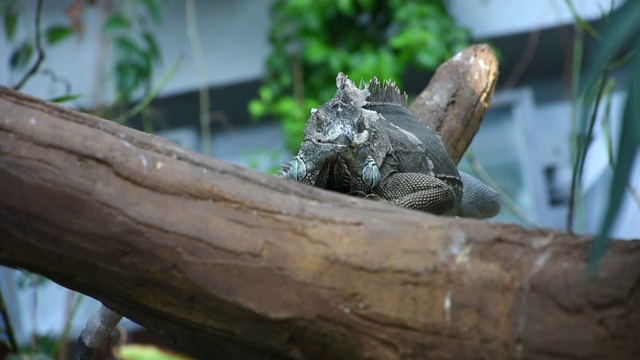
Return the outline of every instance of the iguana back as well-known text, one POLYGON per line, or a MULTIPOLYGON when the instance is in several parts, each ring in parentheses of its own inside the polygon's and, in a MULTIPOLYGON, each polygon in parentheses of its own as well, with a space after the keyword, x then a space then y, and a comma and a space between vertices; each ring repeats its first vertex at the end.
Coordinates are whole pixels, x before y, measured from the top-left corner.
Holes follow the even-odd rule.
POLYGON ((389 167, 383 163, 381 170, 381 177, 384 178, 390 175, 390 171, 405 173, 421 173, 436 177, 448 183, 454 190, 456 197, 454 208, 458 210, 462 196, 462 190, 463 186, 457 169, 454 163, 448 155, 440 137, 433 131, 414 117, 407 108, 407 97, 392 82, 386 81, 382 83, 374 79, 365 86, 371 92, 363 108, 377 112, 381 117, 377 123, 387 134, 392 147, 396 163, 395 166, 389 167))

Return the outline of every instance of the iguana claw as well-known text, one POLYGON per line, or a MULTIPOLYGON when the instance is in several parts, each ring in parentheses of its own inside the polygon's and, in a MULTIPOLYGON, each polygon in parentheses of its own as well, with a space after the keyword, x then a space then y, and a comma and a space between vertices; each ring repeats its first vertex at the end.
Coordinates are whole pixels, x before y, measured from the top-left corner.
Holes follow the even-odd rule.
POLYGON ((307 167, 304 161, 300 156, 296 156, 295 161, 293 161, 291 174, 292 172, 293 178, 297 181, 302 181, 305 177, 307 173, 307 167))
POLYGON ((362 181, 373 189, 378 185, 381 179, 381 174, 379 169, 377 165, 373 159, 369 157, 363 169, 362 174, 362 181))

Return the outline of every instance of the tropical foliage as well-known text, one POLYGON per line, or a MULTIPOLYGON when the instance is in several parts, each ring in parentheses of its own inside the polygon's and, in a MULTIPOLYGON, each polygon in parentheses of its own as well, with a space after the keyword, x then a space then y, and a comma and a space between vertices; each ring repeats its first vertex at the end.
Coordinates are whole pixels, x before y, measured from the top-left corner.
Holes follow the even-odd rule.
POLYGON ((281 120, 290 149, 295 150, 298 146, 309 110, 330 99, 335 91, 335 78, 338 72, 343 72, 356 81, 376 76, 382 79, 390 79, 400 83, 407 68, 411 66, 426 70, 432 70, 449 57, 467 45, 468 32, 456 25, 448 14, 443 0, 336 0, 277 0, 272 7, 272 26, 269 37, 273 49, 267 60, 263 85, 259 91, 259 97, 250 102, 249 109, 253 117, 273 116, 281 120))

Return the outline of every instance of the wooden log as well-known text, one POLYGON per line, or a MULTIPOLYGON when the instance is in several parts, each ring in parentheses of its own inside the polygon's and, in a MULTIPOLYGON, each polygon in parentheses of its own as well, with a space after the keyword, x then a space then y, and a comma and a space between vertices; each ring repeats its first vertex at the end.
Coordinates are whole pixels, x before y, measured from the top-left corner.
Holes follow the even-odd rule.
POLYGON ((434 216, 312 188, 189 152, 166 140, 0 88, 0 264, 42 273, 60 284, 89 295, 201 358, 386 359, 474 359, 535 358, 634 359, 640 358, 640 242, 613 241, 598 273, 589 278, 584 265, 592 243, 591 238, 544 230, 529 230, 516 226, 434 216))

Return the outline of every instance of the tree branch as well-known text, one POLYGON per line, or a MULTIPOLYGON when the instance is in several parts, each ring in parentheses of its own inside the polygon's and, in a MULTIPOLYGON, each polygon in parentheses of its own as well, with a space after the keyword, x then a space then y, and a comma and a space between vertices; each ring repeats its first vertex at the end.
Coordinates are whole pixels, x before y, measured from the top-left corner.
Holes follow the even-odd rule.
POLYGON ((640 355, 640 242, 613 241, 598 274, 588 279, 584 263, 593 240, 548 230, 529 230, 516 226, 434 216, 308 187, 196 154, 163 139, 0 88, 0 264, 36 271, 63 285, 99 299, 113 309, 156 332, 200 358, 391 359, 536 358, 637 359, 640 355))

